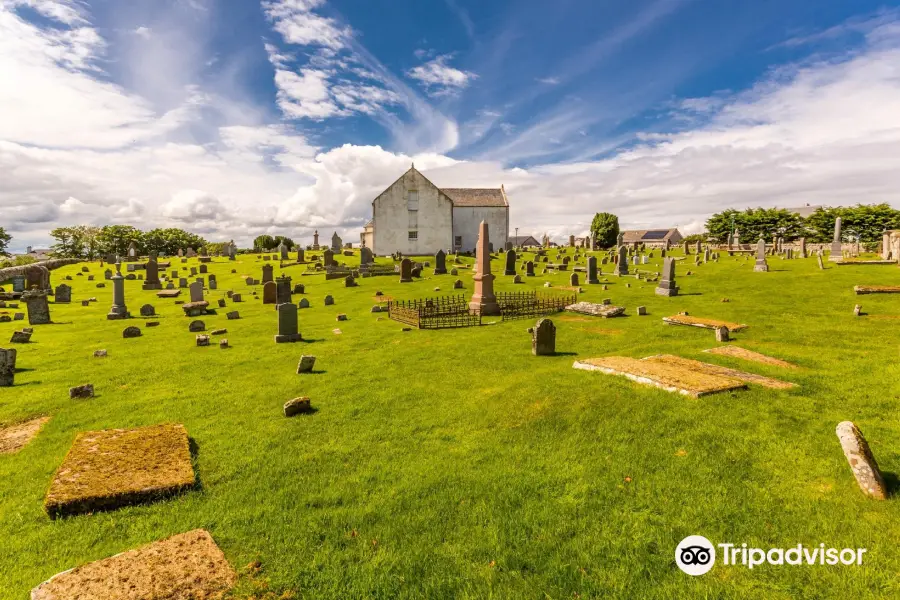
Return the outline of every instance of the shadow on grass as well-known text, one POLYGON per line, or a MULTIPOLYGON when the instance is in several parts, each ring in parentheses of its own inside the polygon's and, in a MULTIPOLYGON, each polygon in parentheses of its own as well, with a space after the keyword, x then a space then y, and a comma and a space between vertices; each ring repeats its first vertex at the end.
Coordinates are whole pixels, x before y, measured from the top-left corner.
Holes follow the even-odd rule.
POLYGON ((325 341, 325 339, 324 338, 314 339, 309 339, 305 338, 300 340, 301 343, 309 344, 321 342, 325 341))
POLYGON ((680 293, 677 295, 682 296, 702 296, 703 294, 698 292, 694 292, 692 293, 680 293))
POLYGON ((21 387, 31 385, 37 385, 43 383, 41 382, 43 381, 40 380, 36 381, 31 381, 23 383, 14 383, 14 387, 21 387))
POLYGON ((31 372, 36 370, 33 368, 16 368, 15 371, 15 373, 27 372, 31 372))
POLYGON ((889 497, 894 497, 900 495, 900 478, 896 473, 892 472, 883 471, 882 475, 887 491, 889 497))
POLYGON ((553 356, 559 357, 574 356, 578 356, 578 352, 554 352, 553 356))
POLYGON ((204 488, 200 475, 199 466, 199 446, 194 438, 189 436, 188 438, 189 444, 189 451, 195 478, 195 484, 192 489, 199 492, 203 492, 204 488))

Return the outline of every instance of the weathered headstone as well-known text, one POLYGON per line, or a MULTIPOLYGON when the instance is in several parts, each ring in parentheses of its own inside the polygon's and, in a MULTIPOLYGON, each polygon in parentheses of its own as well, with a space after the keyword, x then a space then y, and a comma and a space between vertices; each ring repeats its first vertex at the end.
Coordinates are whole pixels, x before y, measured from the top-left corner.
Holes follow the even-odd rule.
POLYGON ((531 260, 525 263, 526 278, 527 277, 534 277, 535 275, 534 268, 534 264, 531 260))
POLYGON ((435 255, 435 268, 433 273, 436 275, 447 274, 446 263, 446 256, 443 250, 441 248, 435 255))
POLYGON ((54 299, 56 303, 71 303, 71 294, 72 290, 71 286, 65 284, 61 284, 55 289, 54 299))
POLYGON ((151 260, 146 263, 146 276, 141 288, 144 290, 155 290, 162 288, 159 276, 159 271, 158 262, 154 260, 151 260))
POLYGON ((655 295, 668 296, 677 296, 679 289, 676 285, 675 278, 675 261, 672 257, 668 257, 663 260, 662 276, 655 290, 655 295))
POLYGON ((877 499, 887 499, 887 489, 880 470, 867 442, 858 427, 849 420, 838 424, 836 428, 836 432, 843 451, 859 486, 865 494, 877 499))
POLYGON ((754 272, 769 272, 769 267, 766 260, 766 254, 765 241, 761 236, 757 243, 757 255, 754 267, 754 272))
POLYGON ((841 235, 841 231, 842 221, 841 217, 836 217, 835 223, 833 241, 830 248, 831 250, 829 257, 829 261, 834 262, 840 262, 843 258, 842 254, 841 235))
POLYGON ((311 355, 302 355, 298 364, 297 370, 297 374, 310 373, 312 372, 316 361, 316 357, 311 355))
POLYGON ((133 326, 129 326, 124 329, 122 334, 125 339, 140 337, 142 333, 139 327, 133 326))
POLYGON ((727 326, 720 326, 715 328, 715 337, 717 342, 727 342, 731 339, 729 338, 730 332, 727 326))
POLYGON ((269 281, 263 285, 263 296, 262 298, 263 304, 277 304, 277 284, 273 281, 269 281))
POLYGON ((299 414, 308 413, 312 411, 310 400, 308 397, 299 397, 290 400, 283 405, 283 413, 285 417, 291 417, 299 414))
POLYGON ((509 276, 516 275, 516 252, 511 249, 506 252, 506 261, 505 266, 504 275, 509 276))
POLYGON ((618 251, 618 259, 616 265, 614 269, 614 273, 619 276, 628 274, 628 269, 627 250, 625 246, 619 246, 618 251))
POLYGON ((35 325, 40 324, 47 324, 51 323, 50 312, 47 292, 37 289, 29 289, 22 294, 21 299, 26 305, 29 324, 35 325))
POLYGON ((145 304, 140 308, 140 312, 141 316, 147 317, 155 315, 155 308, 149 304, 145 304))
POLYGON ((532 334, 532 351, 534 356, 550 356, 555 355, 556 330, 555 326, 551 320, 546 318, 541 318, 537 323, 530 331, 532 334))
POLYGON ((0 348, 0 387, 12 387, 14 384, 14 380, 16 364, 17 351, 14 349, 8 349, 0 348))
POLYGON ((589 256, 587 260, 587 284, 599 284, 598 273, 597 258, 593 256, 589 256))
POLYGON ((274 281, 273 276, 273 266, 269 264, 262 267, 262 277, 261 281, 263 284, 274 281))
POLYGON ((291 303, 277 305, 276 310, 278 314, 278 333, 275 337, 275 343, 288 343, 301 341, 302 337, 298 330, 298 321, 297 306, 291 303))
POLYGON ((404 258, 401 262, 400 267, 400 283, 405 283, 412 282, 412 262, 408 258, 404 258))

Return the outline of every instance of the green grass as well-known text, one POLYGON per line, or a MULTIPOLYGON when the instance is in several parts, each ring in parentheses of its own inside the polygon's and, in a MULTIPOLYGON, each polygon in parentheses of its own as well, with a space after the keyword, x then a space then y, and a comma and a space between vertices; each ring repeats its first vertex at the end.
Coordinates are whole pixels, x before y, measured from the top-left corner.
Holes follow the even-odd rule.
MULTIPOLYGON (((853 420, 865 434, 884 472, 900 472, 900 367, 897 360, 900 296, 854 296, 854 284, 896 285, 900 270, 891 266, 817 267, 815 258, 770 262, 772 273, 753 273, 751 259, 723 257, 719 264, 678 264, 679 298, 655 297, 652 285, 609 276, 609 291, 586 285, 580 299, 648 308, 649 315, 608 319, 556 314, 558 357, 532 357, 528 320, 457 330, 401 332, 402 325, 370 311, 376 289, 399 299, 454 293, 451 274, 399 285, 397 276, 360 279, 355 289, 320 276, 300 277, 302 266, 285 269, 304 285, 313 308, 300 311, 300 329, 308 343, 275 345, 276 311, 256 300, 232 269, 260 278, 262 262, 243 255, 236 264, 220 258, 209 268, 220 280, 211 305, 230 288, 243 294, 239 321, 225 321, 225 310, 204 318, 208 329, 227 327, 232 349, 197 348, 181 308, 126 281, 128 307, 135 316, 146 301, 156 306, 161 324, 137 339, 121 339, 126 322, 105 320, 113 292, 75 275, 80 264, 53 271, 54 286, 73 274, 73 304, 51 306, 54 325, 36 326, 32 344, 19 347, 17 387, 0 389, 0 423, 48 413, 53 418, 24 450, 0 459, 0 599, 18 598, 55 573, 191 529, 208 528, 237 570, 258 559, 260 573, 242 578, 235 594, 325 599, 370 598, 881 598, 898 595, 900 503, 871 501, 857 487, 833 431, 838 421, 853 420), (41 506, 53 474, 79 431, 148 426, 166 422, 183 423, 196 446, 195 462, 202 488, 162 502, 52 521, 41 506), (609 376, 572 369, 576 359, 617 354, 636 358, 666 352, 796 382, 798 388, 779 392, 758 387, 694 400, 609 376), (689 534, 758 547, 825 546, 869 548, 863 567, 716 567, 704 577, 687 577, 674 564, 674 547, 689 534), (715 345, 712 331, 664 325, 660 318, 680 312, 748 324, 732 343, 795 363, 802 369, 788 370, 700 352, 715 345), (285 419, 281 404, 296 396, 310 396, 317 413, 285 419), (318 375, 295 375, 300 354, 316 354, 318 375), (93 382, 97 398, 70 401, 68 387, 93 382), (79 301, 92 295, 100 301, 84 309, 79 301), (108 349, 106 360, 91 357, 96 349, 108 349), (324 295, 333 294, 337 304, 323 307, 324 295), (869 316, 853 317, 856 302, 869 316)), ((517 284, 498 274, 497 290, 567 285, 569 273, 544 275, 517 284)), ((2 343, 21 322, 0 324, 2 343)), ((460 271, 468 295, 472 273, 460 271)))

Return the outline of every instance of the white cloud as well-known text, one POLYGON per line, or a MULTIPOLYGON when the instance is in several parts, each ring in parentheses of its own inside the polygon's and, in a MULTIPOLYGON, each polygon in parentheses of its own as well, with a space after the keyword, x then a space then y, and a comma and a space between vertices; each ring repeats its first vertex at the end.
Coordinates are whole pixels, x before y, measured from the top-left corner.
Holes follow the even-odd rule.
POLYGON ((338 50, 346 47, 349 39, 352 35, 352 29, 341 25, 334 19, 322 16, 311 11, 322 5, 325 1, 315 0, 272 0, 263 2, 264 11, 268 18, 274 22, 273 28, 283 36, 284 40, 288 43, 300 45, 316 45, 338 50))
POLYGON ((437 57, 421 65, 415 67, 407 71, 407 76, 423 83, 430 94, 435 96, 452 94, 466 88, 478 75, 457 69, 447 64, 452 58, 451 53, 437 57))
POLYGON ((278 89, 277 96, 278 106, 288 118, 301 118, 306 117, 316 120, 321 120, 328 117, 342 114, 337 105, 332 101, 329 93, 328 76, 325 72, 311 69, 302 69, 299 75, 290 71, 277 69, 275 75, 275 82, 278 89))
POLYGON ((149 39, 151 37, 152 33, 150 28, 143 26, 139 26, 132 32, 136 35, 145 39, 149 39))
POLYGON ((556 77, 547 77, 543 78, 534 78, 537 82, 549 85, 557 85, 560 83, 560 79, 556 77))

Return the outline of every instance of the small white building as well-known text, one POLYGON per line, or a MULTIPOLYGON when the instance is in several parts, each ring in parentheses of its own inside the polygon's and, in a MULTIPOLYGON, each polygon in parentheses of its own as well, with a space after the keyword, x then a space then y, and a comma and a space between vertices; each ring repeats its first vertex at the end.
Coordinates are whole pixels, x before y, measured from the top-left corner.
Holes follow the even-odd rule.
POLYGON ((438 188, 413 166, 373 201, 373 218, 365 226, 360 238, 374 253, 383 255, 400 252, 406 255, 432 255, 442 248, 446 251, 475 251, 481 220, 487 222, 492 246, 497 250, 504 248, 508 240, 509 218, 509 203, 503 186, 496 188, 438 188))

